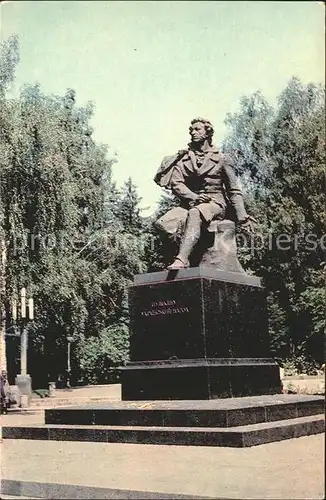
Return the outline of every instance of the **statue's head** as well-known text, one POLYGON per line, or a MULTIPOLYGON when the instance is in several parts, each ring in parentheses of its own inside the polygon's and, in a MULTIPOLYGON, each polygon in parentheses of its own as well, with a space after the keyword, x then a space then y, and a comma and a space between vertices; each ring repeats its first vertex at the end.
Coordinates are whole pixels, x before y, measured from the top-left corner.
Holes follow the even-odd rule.
POLYGON ((199 143, 207 140, 210 146, 212 145, 212 139, 214 131, 212 124, 207 120, 203 118, 194 118, 191 122, 189 129, 190 134, 192 143, 199 143))

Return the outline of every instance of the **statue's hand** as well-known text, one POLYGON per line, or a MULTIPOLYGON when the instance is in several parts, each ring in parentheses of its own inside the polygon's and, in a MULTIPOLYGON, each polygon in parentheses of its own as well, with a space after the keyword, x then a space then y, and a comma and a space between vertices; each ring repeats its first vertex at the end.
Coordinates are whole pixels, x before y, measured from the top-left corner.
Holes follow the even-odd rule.
POLYGON ((196 204, 203 203, 208 203, 211 201, 211 197, 208 194, 202 193, 198 195, 196 199, 196 204))
POLYGON ((246 220, 241 223, 241 227, 244 231, 248 233, 252 233, 254 232, 255 224, 257 224, 258 221, 254 218, 252 216, 248 216, 246 220))

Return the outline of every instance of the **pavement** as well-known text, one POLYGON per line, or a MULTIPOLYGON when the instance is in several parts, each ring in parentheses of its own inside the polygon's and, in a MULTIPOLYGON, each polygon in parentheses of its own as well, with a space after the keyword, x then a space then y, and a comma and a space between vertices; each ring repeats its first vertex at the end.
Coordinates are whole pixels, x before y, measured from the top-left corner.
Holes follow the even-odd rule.
MULTIPOLYGON (((28 499, 38 496, 45 498, 168 498, 261 499, 324 499, 324 435, 320 434, 247 448, 231 448, 113 443, 44 441, 22 440, 2 440, 1 474, 4 495, 17 495, 17 490, 28 499)), ((40 411, 2 416, 2 425, 31 425, 44 422, 44 413, 40 411)))
POLYGON ((10 411, 5 415, 1 415, 0 419, 1 427, 6 426, 14 426, 31 425, 35 425, 44 424, 44 409, 31 409, 23 410, 19 409, 15 411, 10 411))
POLYGON ((79 405, 82 406, 86 404, 100 402, 107 402, 121 400, 121 384, 109 384, 105 385, 99 385, 75 387, 68 389, 55 389, 53 397, 42 398, 33 396, 31 400, 31 408, 53 408, 63 406, 79 405))
POLYGON ((291 390, 298 394, 305 394, 309 395, 316 394, 325 394, 325 376, 310 376, 301 377, 299 376, 295 377, 296 376, 289 377, 291 376, 282 378, 283 386, 285 390, 291 390))

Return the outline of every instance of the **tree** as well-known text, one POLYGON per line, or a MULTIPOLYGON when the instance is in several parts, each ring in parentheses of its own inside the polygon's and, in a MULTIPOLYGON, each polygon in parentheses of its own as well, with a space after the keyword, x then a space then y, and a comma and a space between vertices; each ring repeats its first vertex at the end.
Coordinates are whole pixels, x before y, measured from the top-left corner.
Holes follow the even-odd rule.
MULTIPOLYGON (((107 147, 95 143, 89 123, 94 109, 90 102, 84 107, 77 107, 75 92, 69 88, 64 96, 48 96, 43 93, 39 85, 26 85, 17 100, 4 99, 3 104, 0 170, 2 175, 1 190, 2 223, 1 228, 7 243, 6 289, 2 298, 6 304, 8 324, 13 324, 10 306, 22 286, 28 286, 28 293, 34 294, 36 319, 29 329, 29 369, 35 385, 46 384, 49 377, 55 380, 66 372, 67 336, 74 338, 74 357, 78 358, 86 339, 101 339, 105 332, 107 346, 112 346, 112 353, 107 353, 108 360, 113 359, 119 342, 116 332, 121 331, 121 339, 125 337, 127 287, 133 276, 143 265, 139 257, 141 252, 118 240, 119 233, 124 221, 118 219, 117 208, 121 202, 112 177, 111 167, 115 159, 107 159, 107 147)), ((9 340, 10 359, 16 358, 15 347, 9 340)), ((121 352, 122 359, 128 355, 125 340, 121 352)), ((81 360, 75 359, 75 366, 81 360)))
MULTIPOLYGON (((5 125, 8 125, 8 114, 11 107, 11 102, 6 102, 5 98, 6 92, 14 80, 16 66, 19 60, 19 55, 18 40, 17 36, 11 36, 8 40, 0 42, 0 139, 0 157, 9 153, 4 145, 6 137, 6 130, 5 125)), ((6 280, 5 273, 7 256, 5 240, 5 234, 3 228, 3 222, 5 214, 3 195, 1 187, 2 181, 5 174, 4 163, 0 161, 0 365, 3 369, 7 369, 5 334, 6 330, 6 323, 5 319, 6 315, 5 301, 6 289, 6 280)))
POLYGON ((237 173, 242 179, 250 196, 254 200, 258 198, 260 194, 264 194, 270 183, 271 174, 273 170, 273 158, 271 152, 273 143, 271 133, 271 127, 274 117, 274 109, 269 105, 260 92, 256 92, 250 97, 243 96, 240 101, 240 113, 226 115, 225 123, 230 127, 232 131, 225 139, 223 145, 223 149, 231 153, 235 160, 235 165, 237 173))
POLYGON ((0 46, 0 99, 3 100, 5 96, 5 93, 13 82, 15 75, 15 70, 19 61, 19 43, 17 35, 11 35, 7 40, 1 41, 0 46))
POLYGON ((130 176, 124 184, 120 194, 116 209, 116 215, 123 225, 123 229, 125 232, 129 232, 133 234, 138 235, 142 232, 143 226, 143 222, 141 214, 141 210, 140 205, 141 199, 138 194, 136 186, 133 183, 130 176))
MULTIPOLYGON (((6 137, 2 144, 5 152, 2 158, 3 181, 1 187, 5 213, 3 225, 7 240, 7 285, 6 294, 7 304, 11 303, 20 288, 27 285, 36 302, 37 319, 30 333, 30 352, 34 357, 38 353, 48 357, 48 366, 63 372, 65 364, 66 336, 82 337, 88 316, 87 301, 88 285, 94 281, 95 268, 87 269, 79 255, 80 244, 102 225, 104 192, 101 179, 112 164, 106 158, 106 150, 93 142, 88 124, 92 111, 91 104, 82 109, 75 106, 74 93, 70 89, 63 98, 43 95, 40 86, 25 86, 17 102, 13 101, 9 107, 5 129, 6 137)), ((30 360, 30 366, 38 365, 30 360)))

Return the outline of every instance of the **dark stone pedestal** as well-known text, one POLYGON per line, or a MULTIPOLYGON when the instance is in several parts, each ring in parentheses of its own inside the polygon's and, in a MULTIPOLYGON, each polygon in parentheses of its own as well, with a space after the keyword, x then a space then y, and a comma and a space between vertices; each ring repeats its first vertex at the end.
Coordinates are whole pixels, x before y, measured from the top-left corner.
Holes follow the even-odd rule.
POLYGON ((194 400, 205 400, 221 398, 273 394, 280 392, 279 369, 278 365, 271 358, 215 358, 205 358, 192 360, 160 361, 129 363, 123 373, 122 400, 167 400, 171 399, 194 400))
POLYGON ((174 399, 211 399, 215 398, 279 393, 281 389, 278 365, 270 358, 265 293, 259 278, 240 273, 219 271, 201 267, 171 272, 152 273, 135 276, 135 284, 130 290, 129 303, 131 326, 131 362, 122 370, 122 396, 123 400, 174 399))

